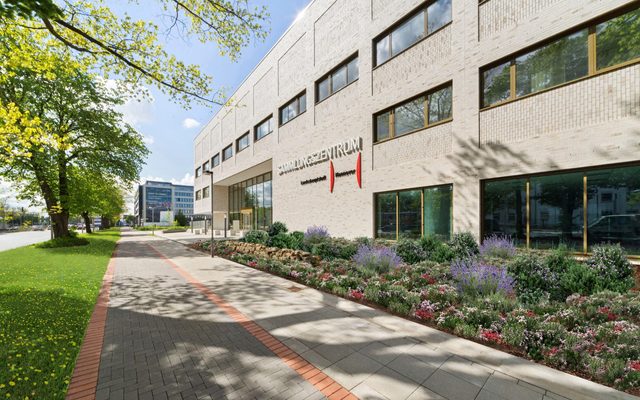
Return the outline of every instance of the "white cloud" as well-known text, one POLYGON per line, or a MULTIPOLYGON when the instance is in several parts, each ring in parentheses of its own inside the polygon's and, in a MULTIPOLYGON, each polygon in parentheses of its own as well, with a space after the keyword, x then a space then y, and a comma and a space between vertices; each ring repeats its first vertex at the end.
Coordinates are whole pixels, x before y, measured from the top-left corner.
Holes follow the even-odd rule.
POLYGON ((143 142, 148 145, 150 145, 154 144, 155 140, 153 136, 151 136, 143 135, 143 142))
POLYGON ((7 208, 20 208, 24 207, 26 211, 27 210, 31 212, 37 212, 41 211, 44 206, 40 199, 36 199, 36 205, 33 205, 31 201, 18 198, 19 191, 17 187, 13 183, 2 180, 0 180, 0 200, 6 203, 7 208))
POLYGON ((200 122, 192 118, 187 118, 183 120, 182 125, 185 128, 190 129, 199 127, 201 125, 200 122))

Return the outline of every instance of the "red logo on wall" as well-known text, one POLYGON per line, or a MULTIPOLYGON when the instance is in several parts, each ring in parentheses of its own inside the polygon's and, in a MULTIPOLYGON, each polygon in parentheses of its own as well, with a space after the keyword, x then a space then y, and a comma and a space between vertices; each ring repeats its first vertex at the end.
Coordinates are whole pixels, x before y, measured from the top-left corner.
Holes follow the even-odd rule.
POLYGON ((357 184, 359 188, 362 188, 362 180, 361 157, 361 153, 358 153, 356 164, 356 169, 352 170, 341 172, 336 173, 334 166, 332 161, 330 161, 329 182, 330 188, 330 192, 333 193, 335 182, 336 177, 340 178, 341 177, 351 175, 355 175, 357 184))

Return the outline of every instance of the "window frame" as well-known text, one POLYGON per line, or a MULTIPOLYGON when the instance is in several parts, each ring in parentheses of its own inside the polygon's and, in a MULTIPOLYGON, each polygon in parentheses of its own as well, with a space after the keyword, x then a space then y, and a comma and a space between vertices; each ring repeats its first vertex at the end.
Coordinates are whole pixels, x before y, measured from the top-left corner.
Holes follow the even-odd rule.
MULTIPOLYGON (((587 256, 591 254, 588 250, 588 228, 587 207, 585 206, 588 187, 587 174, 594 171, 630 167, 639 167, 640 163, 635 161, 620 163, 604 164, 579 168, 573 168, 547 171, 536 173, 503 176, 495 178, 480 179, 479 183, 480 191, 480 215, 479 213, 481 241, 486 237, 486 228, 484 219, 485 199, 484 201, 485 187, 487 183, 522 179, 525 181, 525 187, 526 195, 525 204, 526 210, 525 221, 526 243, 524 248, 531 249, 531 238, 529 233, 531 225, 531 203, 530 184, 532 178, 536 178, 557 175, 565 175, 575 173, 581 173, 583 181, 583 194, 582 198, 583 202, 582 206, 583 210, 583 252, 572 252, 576 255, 587 256)), ((626 255, 630 259, 640 259, 640 255, 626 255)))
POLYGON ((202 176, 202 168, 203 167, 199 166, 195 169, 195 178, 200 178, 198 177, 202 176))
POLYGON ((210 160, 208 160, 203 163, 202 168, 203 174, 206 171, 211 171, 210 164, 210 160))
POLYGON ((372 43, 372 60, 373 70, 387 63, 398 56, 404 53, 428 38, 438 33, 453 23, 453 13, 450 21, 434 31, 428 34, 428 7, 437 2, 439 0, 427 0, 422 3, 410 11, 373 38, 372 43), (398 28, 422 11, 424 12, 424 34, 421 38, 396 54, 393 54, 392 39, 392 33, 398 28), (382 62, 378 63, 377 56, 377 43, 386 37, 389 37, 389 42, 388 46, 389 58, 382 62))
POLYGON ((605 74, 623 68, 640 63, 640 57, 607 67, 598 69, 596 62, 597 56, 596 49, 597 45, 596 32, 597 25, 611 20, 638 9, 640 7, 636 2, 622 7, 605 15, 597 17, 540 41, 483 66, 479 68, 479 107, 481 112, 487 110, 544 93, 605 74), (585 76, 567 81, 535 92, 520 96, 516 96, 517 91, 516 82, 516 59, 537 50, 585 29, 587 30, 587 72, 585 76), (507 62, 510 66, 510 94, 506 99, 487 106, 483 106, 484 96, 484 72, 507 62))
POLYGON ((237 154, 251 146, 250 132, 248 131, 237 138, 235 142, 236 146, 236 154, 237 154), (240 141, 244 139, 246 136, 247 140, 247 145, 244 147, 240 148, 240 141))
POLYGON ((407 99, 374 113, 372 117, 373 119, 373 143, 374 145, 382 143, 405 136, 443 124, 451 122, 453 119, 453 81, 451 80, 431 89, 407 99), (424 96, 424 111, 424 126, 404 133, 398 136, 395 135, 395 109, 418 99, 424 96), (433 123, 429 123, 429 96, 447 87, 451 87, 452 93, 452 108, 450 117, 433 123), (389 130, 389 137, 381 140, 377 140, 377 127, 378 129, 377 117, 390 111, 388 128, 389 130))
POLYGON ((273 119, 273 114, 270 114, 269 116, 265 118, 257 124, 255 125, 253 130, 254 132, 253 137, 254 135, 254 143, 270 135, 274 131, 273 120, 269 125, 269 129, 268 133, 263 136, 259 138, 257 137, 258 129, 259 127, 273 119))
POLYGON ((205 199, 210 197, 210 186, 206 186, 202 188, 202 199, 205 199), (204 195, 207 194, 206 196, 204 195))
POLYGON ((400 192, 417 191, 421 191, 421 204, 420 209, 421 219, 421 237, 424 237, 425 228, 424 219, 424 194, 425 190, 439 187, 450 186, 451 188, 451 203, 449 211, 450 213, 450 225, 451 229, 450 233, 450 237, 453 237, 454 229, 453 223, 454 219, 454 198, 455 186, 453 182, 448 182, 439 184, 426 186, 414 187, 376 192, 373 193, 373 211, 374 215, 373 222, 373 238, 378 238, 377 233, 378 219, 377 221, 378 195, 391 193, 395 194, 396 209, 396 218, 395 222, 396 232, 396 239, 385 239, 388 240, 395 241, 399 240, 399 232, 400 228, 399 217, 399 196, 400 192))
POLYGON ((222 162, 228 161, 229 159, 233 158, 234 154, 233 149, 233 144, 234 143, 230 144, 224 148, 223 147, 222 154, 222 162), (226 157, 225 153, 227 149, 228 149, 231 148, 231 155, 228 157, 226 157))
POLYGON ((201 194, 201 190, 196 190, 194 194, 195 196, 195 201, 199 201, 202 200, 201 194))
POLYGON ((220 153, 216 153, 211 159, 211 167, 212 169, 220 165, 220 153), (216 162, 217 160, 217 164, 216 162))
POLYGON ((279 128, 285 125, 293 120, 297 118, 306 112, 308 108, 307 105, 306 93, 306 89, 299 93, 283 105, 278 108, 278 116, 279 128), (295 117, 289 119, 283 123, 282 120, 282 110, 295 102, 296 104, 297 113, 295 117), (305 110, 300 113, 300 98, 305 96, 305 110))
POLYGON ((359 52, 356 51, 342 61, 337 65, 314 82, 315 94, 314 99, 316 105, 326 100, 335 94, 346 88, 359 80, 360 73, 359 56, 359 52), (345 68, 346 80, 346 84, 342 87, 336 90, 333 89, 333 75, 343 67, 345 68), (350 82, 348 65, 356 59, 358 63, 358 76, 350 82), (320 83, 328 79, 329 94, 324 99, 320 100, 319 97, 319 87, 320 83))

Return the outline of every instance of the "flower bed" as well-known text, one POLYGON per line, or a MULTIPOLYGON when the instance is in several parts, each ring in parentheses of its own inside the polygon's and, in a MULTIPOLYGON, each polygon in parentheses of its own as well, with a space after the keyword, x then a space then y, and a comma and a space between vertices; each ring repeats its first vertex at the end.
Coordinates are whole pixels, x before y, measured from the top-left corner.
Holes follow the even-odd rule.
MULTIPOLYGON (((361 239, 352 243, 357 249, 350 258, 317 259, 314 263, 298 260, 277 260, 262 253, 245 253, 241 246, 219 242, 214 243, 214 253, 254 268, 272 273, 333 294, 372 305, 450 333, 495 347, 633 394, 640 394, 640 293, 629 290, 634 274, 619 248, 605 247, 584 263, 577 262, 561 250, 542 255, 520 254, 499 239, 479 247, 471 243, 468 235, 446 244, 434 244, 432 239, 411 243, 404 242, 386 246, 361 239), (462 255, 452 261, 438 262, 426 260, 455 252, 462 255), (404 259, 410 259, 415 262, 409 265, 404 259)), ((331 240, 325 232, 315 229, 314 248, 331 247, 331 240)), ((193 246, 209 251, 207 242, 193 246)))

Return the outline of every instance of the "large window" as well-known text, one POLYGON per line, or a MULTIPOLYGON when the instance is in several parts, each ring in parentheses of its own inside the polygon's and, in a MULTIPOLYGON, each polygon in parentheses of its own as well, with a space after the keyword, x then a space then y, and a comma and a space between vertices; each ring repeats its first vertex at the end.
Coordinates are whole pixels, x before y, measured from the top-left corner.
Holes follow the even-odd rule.
POLYGON ((145 193, 146 193, 146 222, 160 222, 161 212, 171 210, 172 204, 172 189, 163 187, 151 187, 147 186, 145 193))
POLYGON ((273 116, 269 116, 269 117, 257 125, 254 129, 254 140, 257 141, 268 135, 273 132, 273 116))
POLYGON ((246 133, 236 140, 236 152, 239 152, 249 147, 250 143, 249 131, 248 133, 247 131, 246 133))
POLYGON ((422 39, 450 23, 452 18, 451 7, 452 0, 438 0, 428 2, 399 23, 395 26, 387 33, 375 40, 375 65, 380 65, 396 55, 404 51, 422 39))
POLYGON ((422 236, 437 236, 444 240, 450 240, 452 228, 452 185, 443 185, 433 187, 375 194, 376 237, 395 240, 399 238, 418 238, 422 236))
POLYGON ((209 161, 205 161, 205 162, 202 167, 202 171, 204 172, 205 171, 210 171, 210 163, 209 161))
POLYGON ((202 189, 202 198, 209 198, 210 194, 210 187, 208 186, 202 189))
POLYGON ((426 128, 437 123, 450 120, 452 117, 452 89, 451 82, 445 85, 425 94, 381 112, 374 116, 375 141, 378 142, 387 139, 404 135, 411 132, 426 128))
POLYGON ((532 50, 517 54, 509 59, 483 69, 481 73, 482 81, 482 96, 481 107, 487 107, 528 95, 588 76, 597 74, 610 68, 634 62, 640 61, 640 40, 635 28, 640 22, 640 8, 596 24, 576 30, 532 50))
POLYGON ((215 155, 211 158, 212 168, 214 168, 220 164, 220 157, 219 153, 215 155))
POLYGON ((511 236, 521 245, 536 248, 547 248, 563 244, 576 251, 586 253, 595 244, 606 242, 620 243, 631 254, 640 255, 640 166, 602 168, 566 173, 560 173, 512 179, 490 181, 483 183, 483 236, 497 234, 511 236))
POLYGON ((321 79, 316 82, 316 102, 320 102, 341 89, 358 79, 359 74, 358 63, 358 55, 356 54, 341 64, 321 79))
POLYGON ((283 125, 295 118, 299 115, 306 111, 306 91, 305 91, 280 108, 279 112, 280 116, 280 125, 283 125))
POLYGON ((225 161, 229 159, 233 156, 233 145, 230 145, 223 149, 223 161, 225 161))
POLYGON ((202 172, 202 168, 201 167, 197 167, 199 168, 196 168, 195 173, 195 177, 197 178, 201 176, 202 172))
POLYGON ((195 193, 195 200, 197 201, 202 199, 201 192, 202 191, 198 190, 195 193))
POLYGON ((272 224, 272 196, 271 173, 267 173, 233 185, 229 187, 229 208, 230 224, 237 220, 242 230, 252 229, 266 229, 272 224))

